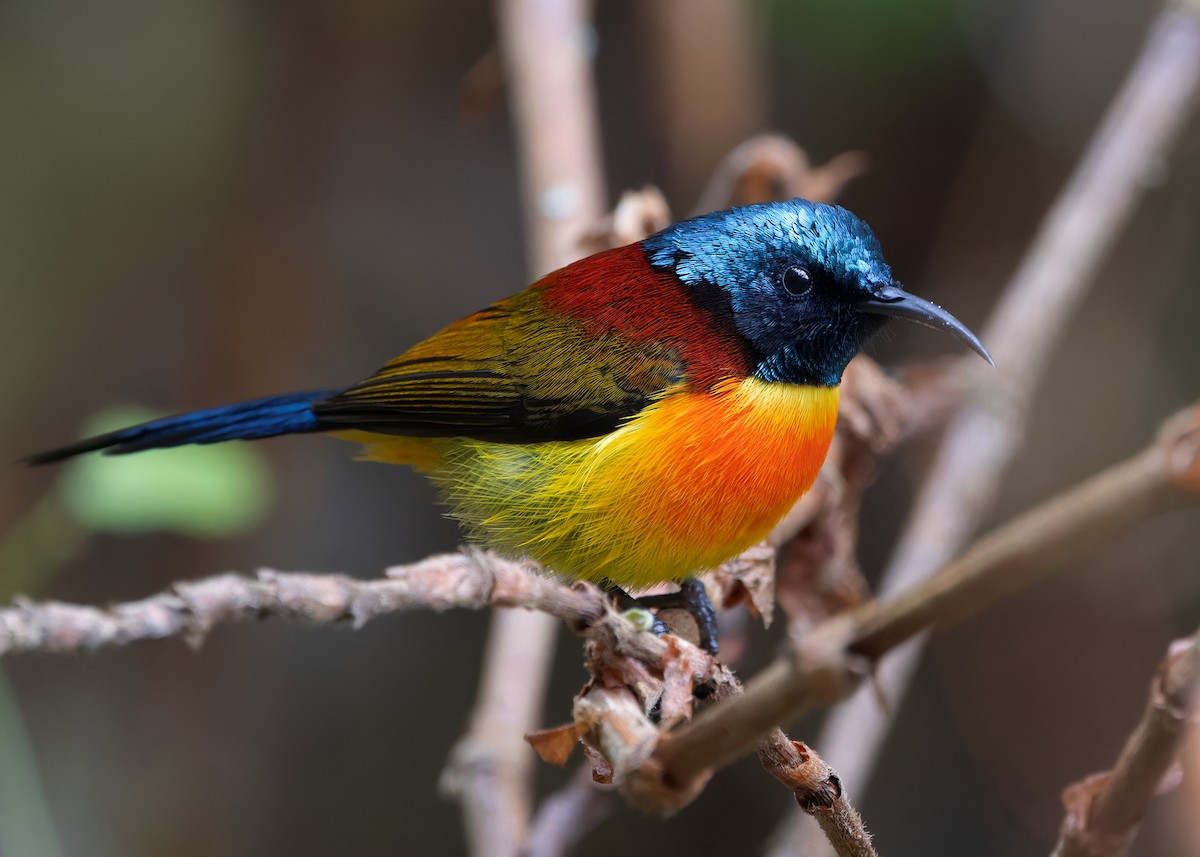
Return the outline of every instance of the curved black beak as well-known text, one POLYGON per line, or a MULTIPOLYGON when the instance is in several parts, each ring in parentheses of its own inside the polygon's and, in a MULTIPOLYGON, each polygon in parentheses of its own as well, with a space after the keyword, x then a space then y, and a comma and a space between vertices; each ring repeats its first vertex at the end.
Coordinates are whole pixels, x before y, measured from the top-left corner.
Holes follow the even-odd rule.
POLYGON ((964 343, 994 367, 994 361, 988 351, 971 331, 951 314, 937 305, 905 291, 896 284, 890 284, 877 288, 870 297, 858 303, 855 307, 861 312, 907 319, 950 334, 964 343))

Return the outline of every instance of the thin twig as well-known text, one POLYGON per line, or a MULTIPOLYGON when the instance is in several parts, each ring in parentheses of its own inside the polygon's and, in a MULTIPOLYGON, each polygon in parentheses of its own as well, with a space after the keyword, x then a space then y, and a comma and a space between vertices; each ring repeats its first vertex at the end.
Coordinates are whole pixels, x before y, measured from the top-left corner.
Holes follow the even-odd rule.
POLYGON ((612 788, 595 782, 589 765, 582 765, 566 786, 544 800, 533 820, 527 850, 523 857, 564 857, 601 822, 610 816, 616 806, 612 788))
MULTIPOLYGON (((531 269, 536 277, 569 263, 582 255, 582 235, 604 214, 604 195, 596 104, 587 49, 589 3, 585 0, 500 0, 497 7, 500 47, 513 110, 522 180, 525 222, 531 269)), ((494 615, 486 647, 479 694, 468 731, 453 752, 441 784, 463 801, 470 852, 478 857, 511 857, 525 844, 532 810, 532 756, 520 737, 539 724, 557 625, 548 616, 529 612, 499 612, 494 615)))
POLYGON ((1174 642, 1152 681, 1146 710, 1110 772, 1090 776, 1068 787, 1062 794, 1066 812, 1053 857, 1117 857, 1124 854, 1136 834, 1139 823, 1153 798, 1178 783, 1180 773, 1178 756, 1193 724, 1192 717, 1200 684, 1200 632, 1190 638, 1174 642))
POLYGON ((760 737, 778 724, 786 723, 813 704, 830 703, 850 692, 869 666, 890 650, 931 626, 945 627, 1023 587, 1063 563, 1164 509, 1200 503, 1200 408, 1200 403, 1168 420, 1153 444, 1140 454, 1097 475, 986 536, 934 575, 894 598, 827 621, 797 641, 793 651, 780 657, 748 684, 744 695, 710 711, 663 739, 651 760, 662 776, 681 788, 694 778, 701 779, 753 747, 760 737))
MULTIPOLYGON (((1002 475, 1021 442, 1030 401, 1055 345, 1093 280, 1093 276, 1144 191, 1147 171, 1165 157, 1193 106, 1200 76, 1200 3, 1173 4, 1160 15, 1126 81, 1009 284, 982 337, 996 358, 995 378, 977 372, 978 394, 951 424, 878 591, 883 599, 910 588, 949 560, 960 550, 993 500, 1002 475)), ((898 708, 919 658, 920 643, 914 643, 882 665, 874 693, 864 688, 833 713, 816 742, 855 788, 864 787, 889 727, 891 717, 877 705, 879 691, 898 708)), ((806 838, 795 830, 777 837, 785 841, 806 838)), ((783 847, 777 854, 795 853, 796 847, 783 847)))

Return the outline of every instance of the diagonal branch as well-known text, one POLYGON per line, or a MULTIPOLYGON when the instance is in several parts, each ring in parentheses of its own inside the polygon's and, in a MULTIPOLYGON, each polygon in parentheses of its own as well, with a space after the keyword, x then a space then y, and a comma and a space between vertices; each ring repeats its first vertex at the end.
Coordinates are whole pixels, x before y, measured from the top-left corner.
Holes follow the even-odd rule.
POLYGON ((1168 420, 1153 444, 1140 454, 1097 475, 986 536, 938 572, 892 599, 822 623, 750 682, 744 694, 663 738, 651 761, 663 778, 679 786, 704 777, 754 747, 762 735, 815 705, 831 703, 850 692, 871 664, 895 647, 932 626, 945 627, 1022 588, 1061 564, 1162 510, 1200 503, 1200 408, 1200 403, 1168 420))

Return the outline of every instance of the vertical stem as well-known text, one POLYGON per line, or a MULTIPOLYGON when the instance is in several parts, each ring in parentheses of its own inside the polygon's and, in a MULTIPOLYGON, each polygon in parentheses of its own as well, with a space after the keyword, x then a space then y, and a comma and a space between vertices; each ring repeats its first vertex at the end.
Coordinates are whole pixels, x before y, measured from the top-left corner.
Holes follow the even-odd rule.
MULTIPOLYGON (((580 238, 603 217, 603 182, 595 98, 590 68, 591 38, 587 0, 499 0, 497 10, 501 49, 507 74, 521 173, 529 263, 534 277, 574 261, 580 255, 580 238)), ((480 691, 469 732, 459 744, 445 781, 462 799, 471 854, 508 857, 521 851, 528 838, 532 806, 532 754, 522 736, 539 725, 558 623, 549 615, 519 610, 499 610, 494 613, 486 649, 480 691)))
POLYGON ((592 33, 588 20, 586 0, 502 0, 498 5, 502 49, 508 78, 522 180, 525 222, 531 272, 537 277, 580 257, 579 239, 588 227, 594 226, 604 214, 603 179, 598 124, 590 60, 592 33))

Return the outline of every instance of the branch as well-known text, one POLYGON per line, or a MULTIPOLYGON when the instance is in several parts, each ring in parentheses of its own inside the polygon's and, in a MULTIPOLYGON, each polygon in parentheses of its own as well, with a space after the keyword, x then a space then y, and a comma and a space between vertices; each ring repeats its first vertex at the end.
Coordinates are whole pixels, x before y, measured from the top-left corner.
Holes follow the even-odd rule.
MULTIPOLYGON (((997 360, 995 373, 974 371, 976 394, 951 424, 877 593, 885 599, 914 586, 958 553, 993 500, 1002 475, 1020 445, 1031 399, 1055 345, 1093 280, 1093 276, 1144 191, 1147 169, 1164 159, 1193 106, 1200 74, 1200 4, 1175 3, 1157 19, 1135 64, 1008 286, 982 337, 997 360)), ((889 717, 879 709, 876 695, 862 690, 830 716, 817 743, 853 786, 863 787, 889 726, 889 717)), ((920 646, 916 643, 889 660, 877 676, 878 687, 896 710, 919 659, 920 646)), ((778 838, 795 841, 807 838, 793 830, 778 838)))
POLYGON ((442 611, 453 608, 523 607, 586 626, 605 613, 605 600, 593 587, 570 587, 538 573, 535 565, 504 560, 492 554, 469 552, 435 556, 417 563, 388 569, 386 580, 360 580, 341 575, 260 571, 255 578, 231 573, 174 585, 160 593, 140 601, 97 607, 50 601, 41 603, 19 600, 14 606, 0 610, 0 656, 16 653, 86 653, 145 640, 179 637, 197 647, 217 624, 237 621, 282 619, 318 625, 352 623, 356 629, 375 617, 419 609, 442 611))
POLYGON ((761 736, 816 704, 828 704, 850 692, 872 664, 890 650, 931 626, 945 627, 1022 588, 1071 558, 1165 509, 1200 503, 1200 408, 1199 404, 1167 420, 1154 443, 1141 453, 1028 512, 985 537, 935 574, 893 599, 827 621, 795 642, 794 650, 776 660, 747 685, 746 692, 664 738, 648 763, 677 787, 702 779, 754 746, 761 736))
POLYGON ((1189 733, 1200 682, 1200 632, 1190 638, 1174 642, 1152 681, 1147 706, 1139 723, 1127 742, 1112 771, 1088 777, 1068 787, 1063 794, 1066 813, 1053 857, 1118 857, 1126 852, 1152 799, 1177 784, 1179 776, 1178 755, 1189 733))

